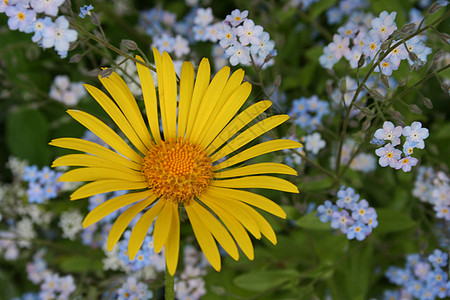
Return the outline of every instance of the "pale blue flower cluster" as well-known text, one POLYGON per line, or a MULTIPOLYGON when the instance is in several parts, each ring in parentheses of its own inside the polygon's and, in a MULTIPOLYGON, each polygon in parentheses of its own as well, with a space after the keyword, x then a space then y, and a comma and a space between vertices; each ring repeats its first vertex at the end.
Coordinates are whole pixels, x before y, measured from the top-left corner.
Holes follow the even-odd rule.
POLYGON ((140 13, 140 25, 151 36, 153 41, 152 46, 156 48, 160 52, 164 51, 175 54, 175 57, 181 58, 190 52, 190 44, 194 44, 198 42, 217 42, 217 33, 222 26, 222 22, 214 22, 214 18, 211 7, 203 8, 195 7, 180 21, 176 21, 176 15, 161 8, 157 7, 140 13))
POLYGON ((54 48, 62 58, 66 58, 70 43, 76 41, 78 32, 69 28, 69 23, 65 16, 57 16, 59 7, 65 0, 18 0, 16 1, 2 1, 2 5, 0 5, 0 12, 4 12, 8 17, 8 25, 11 30, 18 30, 27 33, 34 33, 32 41, 45 49, 50 48, 54 48), (44 14, 45 16, 38 18, 36 14, 44 14), (52 17, 58 17, 53 22, 52 17))
MULTIPOLYGON (((344 143, 342 147, 341 154, 341 165, 349 164, 350 169, 361 172, 366 173, 370 172, 376 169, 376 161, 374 156, 368 153, 362 152, 355 155, 354 154, 357 148, 357 144, 353 139, 347 138, 344 143)), ((331 168, 335 168, 336 164, 336 153, 330 157, 330 162, 331 168)))
POLYGON ((338 6, 333 6, 328 9, 326 13, 328 22, 330 24, 337 24, 341 22, 344 16, 352 20, 360 19, 360 10, 368 6, 368 2, 365 0, 342 0, 338 2, 338 6))
MULTIPOLYGON (((287 155, 284 156, 284 162, 288 165, 294 168, 298 168, 302 162, 302 157, 298 154, 290 149, 282 149, 283 153, 287 155)), ((300 139, 294 134, 290 135, 283 138, 295 141, 301 143, 300 139)), ((304 147, 302 147, 295 149, 297 152, 301 154, 305 154, 304 147)))
POLYGON ((288 3, 292 6, 297 7, 298 7, 302 10, 306 10, 314 3, 318 2, 320 0, 293 0, 288 3))
POLYGON ((411 126, 405 126, 403 129, 400 125, 395 127, 393 123, 389 121, 385 121, 382 128, 378 129, 374 134, 374 138, 371 143, 378 145, 384 145, 385 141, 389 141, 389 143, 382 147, 378 148, 375 152, 378 157, 379 155, 379 164, 383 167, 389 166, 396 169, 401 169, 405 172, 409 172, 413 166, 417 165, 418 159, 411 156, 413 153, 415 148, 424 149, 425 145, 424 140, 429 136, 429 132, 427 128, 422 128, 421 122, 416 121, 411 124, 411 126), (403 151, 396 148, 396 146, 400 146, 401 142, 400 137, 403 136, 407 138, 402 147, 403 151))
POLYGON ((317 127, 322 123, 322 118, 330 112, 329 107, 329 103, 324 100, 320 100, 316 94, 308 98, 304 97, 293 100, 291 109, 289 113, 290 117, 294 118, 294 123, 309 133, 317 129, 317 127))
POLYGON ((58 11, 58 7, 62 4, 63 0, 49 1, 31 0, 33 1, 19 1, 14 4, 7 4, 4 12, 9 17, 8 21, 8 25, 11 30, 17 30, 28 33, 34 32, 34 35, 31 40, 44 48, 48 48, 55 47, 55 49, 61 57, 66 57, 69 46, 69 43, 75 41, 77 37, 77 32, 73 30, 68 30, 68 23, 65 17, 62 16, 56 19, 55 24, 50 17, 38 18, 36 20, 36 13, 43 13, 55 17, 58 11))
POLYGON ((129 276, 126 281, 117 291, 116 299, 120 300, 139 299, 145 300, 153 298, 153 292, 149 290, 147 285, 143 282, 138 281, 135 276, 129 276))
POLYGON ((231 65, 241 64, 245 66, 250 65, 252 62, 259 66, 265 67, 273 63, 269 58, 276 56, 275 43, 270 38, 269 33, 265 32, 262 26, 256 25, 253 20, 247 18, 248 16, 248 11, 241 11, 235 8, 230 15, 227 15, 220 29, 219 28, 216 35, 220 45, 225 51, 226 56, 229 60, 231 65))
POLYGON ((205 282, 203 278, 206 274, 209 266, 203 253, 193 246, 188 244, 183 248, 183 257, 184 269, 179 275, 175 277, 175 289, 176 299, 191 300, 198 300, 206 293, 205 282))
POLYGON ((436 213, 436 217, 450 222, 450 179, 448 175, 441 171, 436 172, 430 167, 420 167, 414 184, 413 195, 422 201, 431 204, 436 213))
MULTIPOLYGON (((369 62, 376 61, 385 51, 380 49, 381 45, 398 29, 395 20, 397 12, 390 12, 384 11, 380 13, 379 17, 371 19, 371 15, 363 15, 357 23, 358 18, 352 18, 346 23, 338 28, 338 34, 333 35, 333 42, 324 47, 324 53, 319 59, 321 65, 325 68, 330 69, 343 57, 349 62, 351 68, 355 68, 364 66, 369 62), (365 58, 364 63, 360 66, 362 54, 365 58)), ((387 76, 391 76, 394 70, 398 70, 401 60, 408 60, 409 64, 416 67, 420 67, 426 62, 428 54, 430 54, 432 50, 423 43, 423 38, 419 36, 415 36, 392 50, 375 68, 375 72, 380 72, 387 76)), ((394 45, 399 41, 394 39, 391 44, 394 45)))
POLYGON ((57 75, 54 79, 52 84, 50 88, 49 96, 57 101, 62 103, 67 106, 75 106, 79 103, 80 99, 86 96, 86 91, 81 82, 71 82, 67 75, 57 75))
POLYGON ((360 195, 356 193, 354 188, 342 186, 337 194, 338 199, 335 206, 330 200, 326 200, 323 205, 318 206, 317 211, 317 217, 324 223, 331 221, 331 228, 338 229, 350 239, 350 240, 355 238, 360 241, 364 240, 378 225, 377 214, 374 208, 370 207, 368 202, 364 199, 360 200, 360 195))
POLYGON ((436 248, 428 257, 417 254, 411 254, 406 257, 406 263, 405 268, 390 266, 385 274, 390 282, 401 287, 399 290, 392 290, 384 292, 384 299, 392 299, 391 296, 395 299, 422 299, 426 300, 443 299, 450 297, 450 282, 448 279, 448 254, 436 248))
MULTIPOLYGON (((123 236, 124 237, 119 243, 119 250, 118 255, 119 259, 123 261, 130 269, 133 272, 141 270, 145 267, 152 265, 152 259, 155 255, 153 244, 153 235, 151 234, 147 235, 144 240, 143 244, 141 248, 136 255, 136 257, 132 260, 129 259, 128 251, 128 247, 129 239, 131 235, 131 230, 126 230, 123 236)), ((153 226, 149 229, 151 233, 153 230, 153 226)))
POLYGON ((40 170, 36 165, 32 165, 25 168, 25 173, 23 177, 24 181, 28 182, 28 190, 27 188, 28 202, 31 203, 36 203, 41 204, 46 202, 47 200, 56 198, 58 193, 62 187, 62 183, 58 180, 61 175, 61 173, 53 171, 47 165, 40 170))
POLYGON ((33 261, 28 263, 26 267, 27 271, 28 279, 34 283, 40 285, 39 299, 58 299, 65 300, 71 299, 71 295, 75 290, 76 288, 73 276, 71 275, 62 276, 47 268, 47 264, 43 257, 45 252, 41 250, 33 256, 33 261))

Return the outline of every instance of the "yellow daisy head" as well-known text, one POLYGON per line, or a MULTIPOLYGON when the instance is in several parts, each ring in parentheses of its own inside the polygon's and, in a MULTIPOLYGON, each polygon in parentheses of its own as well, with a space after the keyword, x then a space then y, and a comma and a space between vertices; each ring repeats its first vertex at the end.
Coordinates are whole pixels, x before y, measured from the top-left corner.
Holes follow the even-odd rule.
POLYGON ((251 126, 246 126, 271 106, 271 102, 266 100, 254 104, 237 114, 251 92, 251 84, 247 82, 242 83, 244 72, 240 69, 230 75, 230 67, 224 67, 210 80, 210 66, 207 59, 202 59, 195 78, 193 65, 188 61, 183 64, 178 88, 173 62, 167 53, 161 54, 154 49, 155 64, 157 69, 158 93, 155 88, 150 70, 142 64, 136 63, 141 85, 147 120, 142 115, 136 101, 124 81, 115 73, 100 80, 113 99, 93 86, 85 85, 86 89, 103 108, 127 139, 128 143, 103 122, 88 113, 76 110, 67 111, 72 117, 99 137, 114 150, 109 149, 93 142, 75 138, 61 138, 50 141, 50 145, 81 151, 87 154, 69 154, 54 160, 53 166, 79 166, 62 175, 60 181, 88 181, 71 195, 71 201, 107 192, 127 190, 127 194, 115 197, 106 201, 92 210, 83 221, 83 227, 90 226, 118 209, 130 205, 115 221, 108 236, 107 249, 112 249, 135 216, 144 211, 132 230, 128 247, 130 260, 136 256, 150 227, 154 223, 153 237, 155 251, 160 252, 164 246, 167 267, 171 275, 175 273, 178 261, 180 232, 180 208, 185 209, 200 247, 215 270, 221 270, 221 261, 216 241, 235 259, 239 258, 238 246, 249 259, 253 259, 254 253, 252 244, 247 231, 258 239, 263 235, 275 244, 277 239, 270 225, 253 207, 258 208, 285 219, 285 212, 275 203, 263 196, 244 190, 248 188, 264 188, 298 193, 297 187, 288 181, 273 176, 261 175, 267 173, 296 175, 295 170, 281 163, 260 163, 236 167, 240 163, 260 155, 274 151, 302 147, 298 142, 281 139, 271 140, 240 150, 247 144, 288 119, 288 115, 277 115, 269 117, 251 126))

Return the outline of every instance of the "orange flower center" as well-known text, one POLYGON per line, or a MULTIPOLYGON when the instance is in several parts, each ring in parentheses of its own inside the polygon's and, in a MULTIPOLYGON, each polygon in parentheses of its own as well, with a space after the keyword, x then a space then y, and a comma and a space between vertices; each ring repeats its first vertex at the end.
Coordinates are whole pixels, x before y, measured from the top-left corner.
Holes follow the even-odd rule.
POLYGON ((180 204, 189 205, 195 198, 200 196, 208 187, 213 176, 212 169, 212 161, 201 146, 190 142, 182 138, 177 138, 162 142, 154 147, 149 151, 144 159, 142 170, 149 188, 152 189, 155 194, 162 199, 171 201, 175 204, 180 204))

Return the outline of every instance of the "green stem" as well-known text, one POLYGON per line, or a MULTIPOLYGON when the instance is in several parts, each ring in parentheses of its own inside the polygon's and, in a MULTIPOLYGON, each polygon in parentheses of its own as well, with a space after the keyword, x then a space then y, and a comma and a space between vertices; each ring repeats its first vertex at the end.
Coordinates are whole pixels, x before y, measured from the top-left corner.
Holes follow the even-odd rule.
POLYGON ((416 88, 429 79, 435 76, 439 73, 450 68, 450 64, 448 64, 433 72, 428 74, 420 80, 411 86, 407 89, 404 90, 393 98, 389 103, 390 104, 386 106, 392 106, 397 100, 401 99, 407 94, 416 88))
POLYGON ((89 32, 74 22, 70 22, 70 25, 74 27, 77 30, 91 39, 92 39, 106 47, 120 55, 137 63, 139 63, 145 66, 151 70, 155 72, 157 72, 155 68, 149 64, 141 61, 124 52, 105 41, 99 38, 93 34, 89 32))
POLYGON ((304 159, 308 164, 309 164, 317 169, 321 172, 329 177, 334 180, 336 180, 335 174, 334 174, 316 163, 308 157, 303 153, 297 150, 293 149, 290 150, 304 159))
POLYGON ((165 275, 165 300, 173 300, 175 299, 174 294, 174 277, 171 275, 166 266, 165 275))
POLYGON ((297 10, 297 11, 301 17, 314 26, 314 28, 318 30, 328 41, 332 41, 333 39, 333 38, 332 34, 329 33, 325 27, 321 26, 321 25, 318 21, 307 14, 301 10, 301 8, 297 10))
POLYGON ((252 55, 250 54, 251 61, 253 66, 255 70, 256 76, 258 81, 257 85, 259 85, 260 86, 265 98, 269 100, 270 99, 269 95, 267 95, 265 87, 260 74, 261 69, 262 68, 257 66, 252 55))

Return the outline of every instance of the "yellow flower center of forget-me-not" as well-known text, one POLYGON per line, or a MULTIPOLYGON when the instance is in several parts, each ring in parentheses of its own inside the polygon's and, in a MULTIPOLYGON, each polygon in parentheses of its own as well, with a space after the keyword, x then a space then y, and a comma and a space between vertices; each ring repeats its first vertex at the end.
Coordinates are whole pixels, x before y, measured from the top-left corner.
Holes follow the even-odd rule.
POLYGON ((212 169, 212 161, 201 146, 181 138, 164 141, 150 149, 144 160, 142 171, 149 187, 156 195, 162 199, 171 201, 175 204, 180 204, 189 205, 194 199, 202 194, 207 188, 213 176, 212 169))

